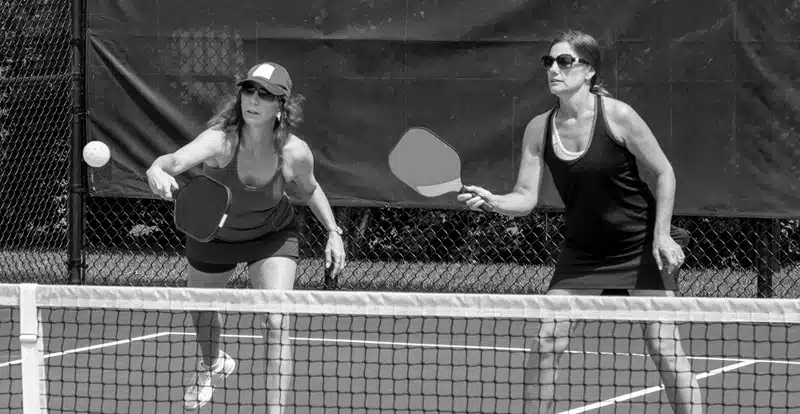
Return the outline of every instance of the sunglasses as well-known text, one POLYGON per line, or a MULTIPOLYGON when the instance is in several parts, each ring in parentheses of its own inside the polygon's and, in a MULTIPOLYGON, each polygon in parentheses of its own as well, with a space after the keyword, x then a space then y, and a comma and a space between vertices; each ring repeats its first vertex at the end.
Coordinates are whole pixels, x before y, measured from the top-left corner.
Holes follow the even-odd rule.
POLYGON ((254 86, 255 85, 246 85, 242 87, 242 94, 245 96, 251 96, 257 92, 259 99, 270 101, 275 101, 279 97, 267 91, 266 89, 254 86))
POLYGON ((567 54, 563 54, 556 57, 546 55, 541 58, 542 64, 545 69, 550 69, 555 61, 560 69, 566 69, 570 68, 576 64, 576 62, 591 65, 589 61, 581 58, 577 58, 571 55, 567 54))

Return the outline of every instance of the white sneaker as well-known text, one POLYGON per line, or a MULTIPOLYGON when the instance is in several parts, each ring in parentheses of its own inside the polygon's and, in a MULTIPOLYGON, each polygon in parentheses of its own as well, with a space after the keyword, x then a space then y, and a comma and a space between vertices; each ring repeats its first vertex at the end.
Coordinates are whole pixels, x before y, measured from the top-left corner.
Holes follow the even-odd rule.
POLYGON ((228 377, 235 369, 236 361, 220 349, 220 354, 216 365, 210 368, 201 360, 198 365, 198 371, 194 376, 189 387, 187 389, 184 398, 185 409, 194 410, 202 407, 211 400, 214 389, 228 377))

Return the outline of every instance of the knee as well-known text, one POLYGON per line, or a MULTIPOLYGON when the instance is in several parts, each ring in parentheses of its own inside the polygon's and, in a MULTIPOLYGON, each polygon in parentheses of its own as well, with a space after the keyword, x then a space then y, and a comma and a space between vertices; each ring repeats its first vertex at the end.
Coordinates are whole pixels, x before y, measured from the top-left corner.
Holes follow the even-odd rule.
POLYGON ((533 349, 534 352, 549 354, 559 354, 565 351, 569 344, 569 323, 554 323, 550 324, 544 324, 540 329, 536 338, 535 345, 533 349))
POLYGON ((269 314, 263 318, 262 323, 262 328, 266 330, 268 336, 273 337, 277 337, 281 335, 285 332, 289 330, 290 318, 288 315, 276 314, 269 314))
POLYGON ((651 358, 656 365, 675 371, 690 371, 691 367, 682 349, 680 342, 675 340, 665 339, 661 340, 657 339, 647 341, 647 348, 651 358))
POLYGON ((539 336, 536 340, 533 352, 541 354, 544 356, 552 356, 562 354, 567 348, 569 344, 569 338, 565 337, 557 337, 549 336, 545 337, 539 336))

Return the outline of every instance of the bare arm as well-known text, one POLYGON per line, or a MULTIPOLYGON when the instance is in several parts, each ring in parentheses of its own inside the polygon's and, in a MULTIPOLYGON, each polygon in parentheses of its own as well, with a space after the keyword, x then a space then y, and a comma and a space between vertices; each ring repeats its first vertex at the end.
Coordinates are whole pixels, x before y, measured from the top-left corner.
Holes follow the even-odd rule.
POLYGON ((172 190, 179 187, 174 177, 194 167, 223 153, 225 146, 225 135, 223 131, 209 129, 203 132, 191 142, 173 153, 162 155, 156 159, 146 173, 149 186, 154 193, 167 200, 172 200, 172 190))
POLYGON ((314 214, 323 226, 330 231, 336 227, 336 221, 328 200, 322 188, 318 183, 314 174, 314 160, 312 152, 305 142, 298 139, 292 142, 284 152, 287 162, 285 167, 287 178, 295 187, 292 193, 300 202, 308 205, 314 214))
POLYGON ((150 167, 151 169, 156 168, 161 170, 172 176, 178 175, 206 161, 219 155, 223 152, 224 146, 225 136, 224 132, 214 129, 208 129, 200 134, 192 141, 173 153, 163 155, 157 158, 150 167))
POLYGON ((478 195, 472 198, 470 194, 463 194, 458 196, 458 200, 465 201, 470 208, 478 208, 486 201, 493 205, 495 212, 509 216, 522 216, 530 214, 537 204, 541 183, 543 168, 543 141, 544 130, 547 114, 541 114, 530 121, 526 127, 523 139, 521 160, 515 185, 510 193, 503 195, 493 195, 486 190, 476 186, 466 186, 467 190, 478 195))
POLYGON ((329 234, 325 251, 326 257, 326 269, 333 263, 332 276, 337 274, 344 268, 345 256, 343 241, 334 215, 326 195, 316 179, 314 173, 314 160, 312 152, 305 142, 297 138, 293 138, 284 150, 284 156, 286 161, 284 173, 287 178, 295 187, 292 192, 297 200, 308 205, 312 212, 329 234))
POLYGON ((646 123, 635 110, 625 103, 614 100, 606 100, 610 124, 612 130, 639 162, 655 179, 656 216, 655 223, 655 237, 669 236, 673 211, 676 186, 676 181, 673 168, 663 151, 654 135, 646 123))

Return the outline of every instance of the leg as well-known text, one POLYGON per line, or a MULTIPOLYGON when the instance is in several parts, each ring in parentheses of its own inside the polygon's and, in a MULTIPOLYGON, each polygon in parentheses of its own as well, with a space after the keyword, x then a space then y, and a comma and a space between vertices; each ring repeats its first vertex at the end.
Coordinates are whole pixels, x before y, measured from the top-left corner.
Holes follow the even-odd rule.
MULTIPOLYGON (((261 323, 266 343, 266 376, 267 398, 267 413, 281 413, 286 403, 286 396, 290 387, 292 377, 293 361, 292 349, 290 341, 290 320, 288 315, 270 314, 265 317, 261 323)), ((273 257, 257 261, 249 266, 249 273, 254 289, 292 290, 294 286, 296 267, 296 261, 288 257, 273 257)))
MULTIPOLYGON (((195 375, 185 393, 184 402, 186 409, 197 409, 204 406, 211 399, 214 389, 228 376, 232 373, 235 367, 235 361, 220 349, 221 319, 220 314, 215 311, 196 311, 190 313, 197 336, 196 338, 202 357, 195 375)), ((221 265, 207 264, 190 261, 188 267, 187 286, 191 288, 224 288, 234 269, 234 265, 221 265)))
MULTIPOLYGON (((697 414, 702 413, 702 399, 698 382, 692 371, 691 365, 682 348, 680 334, 677 326, 673 323, 655 322, 645 323, 644 330, 648 353, 659 371, 674 413, 679 414, 697 414)), ((672 291, 657 291, 640 290, 631 292, 632 296, 675 296, 672 291)))
MULTIPOLYGON (((221 318, 219 313, 215 311, 195 311, 190 313, 193 321, 198 343, 204 363, 209 367, 216 364, 219 353, 219 341, 221 330, 221 318)), ((194 288, 224 288, 227 282, 233 273, 234 269, 211 273, 206 271, 199 270, 190 263, 188 266, 187 287, 194 288)), ((208 265, 201 266, 195 262, 195 265, 205 270, 223 270, 214 268, 208 265)))
MULTIPOLYGON (((559 321, 542 321, 536 339, 528 356, 524 376, 524 412, 529 414, 552 413, 554 409, 555 385, 559 363, 569 344, 569 336, 574 328, 572 322, 567 320, 559 321)), ((547 295, 585 295, 598 294, 600 290, 572 290, 554 289, 549 291, 547 295)))

